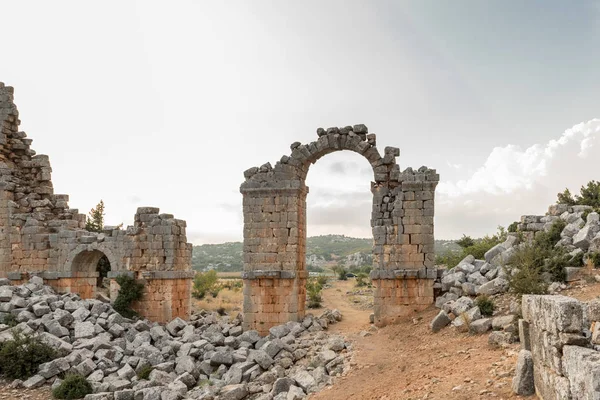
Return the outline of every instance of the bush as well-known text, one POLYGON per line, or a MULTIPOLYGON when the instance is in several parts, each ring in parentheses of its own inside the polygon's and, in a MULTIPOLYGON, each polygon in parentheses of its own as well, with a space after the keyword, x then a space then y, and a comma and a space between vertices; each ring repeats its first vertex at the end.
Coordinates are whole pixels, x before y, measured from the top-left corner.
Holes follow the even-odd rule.
POLYGON ((465 236, 467 235, 463 234, 462 238, 456 241, 456 245, 457 243, 460 247, 465 248, 472 246, 476 243, 475 242, 470 236, 465 236))
POLYGON ((5 342, 0 345, 0 373, 11 379, 18 379, 25 380, 37 373, 39 365, 50 361, 58 356, 57 352, 51 347, 42 341, 39 337, 20 333, 22 332, 13 332, 13 339, 5 342))
POLYGON ((341 266, 337 266, 333 268, 333 271, 338 275, 338 279, 341 280, 347 280, 347 276, 346 275, 348 272, 345 267, 341 266))
POLYGON ((543 278, 544 255, 539 252, 535 245, 529 244, 525 244, 515 253, 510 262, 512 267, 509 270, 508 276, 509 288, 511 292, 519 296, 526 294, 547 294, 547 284, 543 278))
POLYGON ((15 316, 11 313, 6 315, 5 315, 3 320, 2 323, 12 328, 19 324, 15 316))
POLYGON ((518 222, 516 221, 509 225, 507 230, 512 233, 517 232, 518 228, 518 222))
POLYGON ((149 378, 150 373, 153 371, 153 367, 150 365, 144 365, 137 374, 138 379, 143 380, 148 380, 149 378))
POLYGON ((368 279, 368 274, 361 272, 362 273, 358 273, 356 277, 356 286, 359 287, 363 287, 368 285, 369 284, 368 279))
POLYGON ((117 297, 112 307, 123 316, 127 318, 132 318, 138 315, 131 307, 132 303, 141 299, 143 294, 144 285, 138 282, 132 277, 128 275, 120 275, 115 278, 120 287, 117 297))
POLYGON ((82 375, 74 374, 68 374, 58 387, 52 390, 53 396, 57 399, 64 399, 69 400, 76 399, 80 399, 84 398, 87 394, 91 394, 93 391, 91 384, 82 375))
POLYGON ((223 287, 218 283, 218 278, 216 270, 211 270, 204 273, 199 272, 195 274, 192 291, 192 296, 199 299, 203 299, 209 292, 215 298, 223 287))
POLYGON ((492 316, 495 309, 495 304, 494 302, 489 296, 485 295, 481 295, 476 298, 475 303, 476 306, 479 307, 480 311, 483 316, 488 316, 486 317, 492 316))
POLYGON ((319 275, 316 279, 320 286, 322 287, 326 285, 328 281, 328 277, 325 275, 319 275))
POLYGON ((307 308, 319 308, 321 305, 322 299, 321 295, 322 287, 317 279, 312 278, 307 280, 306 285, 307 293, 308 297, 308 301, 307 308))
POLYGON ((503 227, 499 226, 498 231, 495 235, 489 236, 487 235, 482 238, 476 239, 472 239, 468 236, 463 235, 461 239, 456 242, 458 244, 462 247, 462 251, 450 253, 444 256, 436 256, 436 264, 441 265, 446 265, 449 269, 454 267, 464 258, 469 255, 473 255, 477 259, 483 259, 486 252, 496 245, 505 241, 507 237, 507 232, 503 227))
POLYGON ((591 206, 595 208, 600 208, 600 182, 592 180, 593 181, 588 182, 586 186, 581 186, 580 190, 580 194, 577 194, 573 197, 568 189, 565 189, 562 193, 558 193, 557 198, 557 203, 561 204, 574 205, 586 205, 591 206))
POLYGON ((600 253, 595 252, 591 252, 587 254, 588 261, 589 260, 593 264, 594 268, 600 268, 600 253))

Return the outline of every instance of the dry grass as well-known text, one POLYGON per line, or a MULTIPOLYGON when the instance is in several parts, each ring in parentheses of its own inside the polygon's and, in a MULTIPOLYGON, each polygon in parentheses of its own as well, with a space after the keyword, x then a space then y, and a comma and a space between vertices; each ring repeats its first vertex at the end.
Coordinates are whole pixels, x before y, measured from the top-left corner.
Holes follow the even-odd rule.
POLYGON ((233 289, 223 288, 219 293, 215 299, 209 294, 202 299, 201 300, 192 298, 193 311, 202 309, 206 310, 215 311, 222 309, 233 317, 242 311, 243 295, 243 290, 237 288, 233 289))
POLYGON ((221 279, 241 279, 241 272, 239 271, 237 272, 217 272, 217 276, 221 279))

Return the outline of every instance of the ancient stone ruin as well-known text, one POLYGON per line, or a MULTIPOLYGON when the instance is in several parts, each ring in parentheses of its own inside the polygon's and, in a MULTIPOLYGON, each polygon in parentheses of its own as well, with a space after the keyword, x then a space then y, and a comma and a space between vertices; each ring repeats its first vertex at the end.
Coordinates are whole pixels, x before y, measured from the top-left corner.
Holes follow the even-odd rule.
POLYGON ((522 395, 530 395, 536 393, 540 399, 597 399, 600 392, 600 346, 600 303, 597 299, 584 303, 569 297, 558 295, 527 295, 522 298, 522 309, 523 319, 519 320, 519 330, 522 349, 519 355, 513 386, 515 393, 522 395))
POLYGON ((86 216, 68 207, 68 195, 54 194, 51 178, 51 169, 48 156, 38 155, 30 147, 32 141, 19 128, 20 121, 18 111, 13 101, 13 88, 0 83, 0 222, 0 277, 5 277, 18 284, 35 275, 43 278, 44 282, 61 292, 77 292, 84 298, 93 298, 96 294, 98 273, 96 269, 100 258, 106 256, 110 263, 110 292, 113 300, 119 290, 114 278, 120 274, 128 274, 145 282, 144 299, 133 308, 152 321, 167 322, 176 317, 188 318, 190 312, 192 271, 191 266, 192 245, 187 242, 185 221, 176 219, 170 214, 160 214, 158 208, 148 207, 138 208, 133 226, 128 226, 126 230, 106 226, 101 234, 85 231, 86 216))
POLYGON ((440 177, 435 171, 423 166, 416 171, 409 168, 401 172, 395 158, 399 156, 399 148, 385 147, 383 157, 376 146, 376 135, 368 133, 366 125, 354 125, 341 128, 317 129, 318 140, 304 145, 298 142, 291 144, 291 156, 284 155, 274 167, 269 163, 246 170, 240 190, 243 196, 244 232, 244 328, 253 328, 265 334, 270 327, 289 321, 300 321, 305 313, 305 283, 308 276, 305 263, 306 235, 306 197, 309 191, 305 181, 311 163, 332 152, 343 150, 353 151, 365 157, 373 168, 374 180, 371 184, 373 199, 371 223, 374 238, 372 279, 375 286, 375 323, 382 326, 397 318, 425 308, 434 301, 433 285, 436 274, 434 263, 434 193, 440 177))

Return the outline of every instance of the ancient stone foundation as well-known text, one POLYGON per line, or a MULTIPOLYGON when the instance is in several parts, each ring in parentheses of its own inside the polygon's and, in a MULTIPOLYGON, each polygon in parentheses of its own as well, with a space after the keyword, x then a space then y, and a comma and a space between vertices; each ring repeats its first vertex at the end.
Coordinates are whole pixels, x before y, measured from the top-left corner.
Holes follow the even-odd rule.
POLYGON ((101 257, 106 256, 110 262, 111 294, 113 301, 118 291, 114 277, 125 272, 146 283, 144 299, 135 306, 142 315, 152 320, 164 322, 178 316, 184 318, 189 317, 191 297, 191 244, 187 243, 185 221, 176 219, 170 214, 161 214, 156 207, 138 207, 133 225, 123 229, 106 226, 101 233, 85 231, 86 216, 68 207, 69 196, 54 194, 51 178, 51 169, 48 156, 38 155, 30 147, 32 141, 19 128, 19 113, 13 101, 13 88, 0 84, 0 257, 0 276, 19 284, 33 275, 41 276, 46 283, 60 292, 78 292, 82 298, 93 298, 96 294, 98 273, 96 268, 101 257))
POLYGON ((270 327, 286 321, 298 321, 305 313, 305 285, 307 277, 305 261, 306 233, 306 197, 309 190, 305 183, 309 166, 323 156, 334 151, 349 150, 364 156, 373 168, 374 181, 370 184, 373 197, 371 220, 374 241, 372 279, 375 286, 375 323, 382 325, 422 309, 433 303, 433 285, 436 274, 434 263, 434 196, 439 177, 435 170, 422 167, 415 171, 411 167, 401 172, 396 160, 400 149, 386 146, 383 157, 376 146, 376 134, 369 134, 366 125, 355 125, 341 128, 317 129, 318 140, 305 145, 295 141, 291 146, 292 154, 283 156, 273 168, 270 163, 244 171, 245 180, 240 189, 243 196, 244 231, 244 322, 247 328, 254 328, 265 334, 270 327))
POLYGON ((520 336, 523 349, 522 353, 533 360, 532 365, 521 362, 518 366, 516 382, 512 387, 521 392, 533 383, 538 397, 545 400, 562 400, 595 399, 600 398, 600 329, 600 301, 596 300, 586 303, 564 296, 531 296, 523 296, 522 304, 523 318, 519 323, 520 336), (533 376, 533 382, 526 384, 521 377, 533 376), (533 371, 523 370, 532 367, 533 371))

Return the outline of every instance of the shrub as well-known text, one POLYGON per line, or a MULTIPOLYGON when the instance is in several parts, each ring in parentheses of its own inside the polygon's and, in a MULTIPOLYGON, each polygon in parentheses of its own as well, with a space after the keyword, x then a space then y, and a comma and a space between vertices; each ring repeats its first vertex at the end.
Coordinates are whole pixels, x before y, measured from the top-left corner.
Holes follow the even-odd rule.
POLYGON ((587 254, 588 261, 589 259, 595 268, 600 268, 600 253, 595 252, 591 252, 587 254))
POLYGON ((495 309, 495 304, 494 302, 489 296, 485 295, 481 295, 477 297, 475 301, 475 305, 479 307, 480 311, 483 316, 492 316, 495 309))
POLYGON ((6 315, 5 315, 3 320, 2 323, 9 326, 10 328, 15 327, 18 323, 18 322, 15 316, 11 313, 6 315))
POLYGON ((58 387, 52 390, 53 396, 57 399, 64 399, 69 400, 76 399, 80 399, 84 398, 87 394, 91 394, 93 391, 91 384, 82 375, 74 374, 68 374, 58 387))
POLYGON ((436 256, 436 264, 441 265, 445 265, 449 268, 453 268, 464 258, 469 255, 473 255, 477 259, 483 259, 486 252, 496 245, 505 241, 507 236, 507 232, 503 227, 499 226, 498 231, 495 235, 489 236, 487 235, 482 238, 476 239, 472 239, 468 236, 463 235, 456 243, 462 246, 462 251, 450 253, 444 256, 436 256))
POLYGON ((600 207, 600 182, 592 180, 593 181, 588 182, 586 186, 581 186, 580 190, 580 194, 577 194, 573 197, 569 190, 567 189, 561 193, 558 193, 557 198, 557 203, 560 203, 570 205, 587 205, 596 208, 600 207))
POLYGON ((518 251, 514 254, 510 262, 512 267, 509 268, 508 275, 509 288, 511 292, 519 296, 526 294, 545 294, 547 291, 547 285, 542 276, 544 263, 544 254, 540 254, 540 250, 530 243, 520 246, 518 251))
POLYGON ((534 241, 534 245, 539 248, 543 250, 554 250, 555 245, 561 240, 561 233, 566 226, 566 222, 561 219, 557 219, 551 226, 548 232, 544 231, 541 231, 536 234, 534 241))
POLYGON ((328 281, 328 279, 326 275, 319 275, 316 279, 319 284, 322 287, 326 285, 328 281))
POLYGON ((148 380, 149 378, 150 373, 152 372, 153 368, 151 365, 145 365, 138 371, 137 376, 140 380, 148 380))
POLYGON ((115 278, 120 287, 117 297, 113 305, 113 308, 122 315, 127 318, 132 318, 137 316, 137 313, 133 310, 131 308, 132 303, 141 299, 143 294, 144 285, 138 282, 132 277, 128 275, 120 275, 115 278))
POLYGON ((319 283, 317 279, 310 279, 306 281, 306 286, 308 298, 308 302, 307 307, 310 308, 319 308, 321 305, 322 299, 321 295, 322 287, 319 283))
POLYGON ((193 297, 200 299, 203 299, 209 292, 213 297, 217 296, 222 287, 218 283, 218 278, 216 270, 211 270, 203 273, 199 272, 195 275, 193 284, 192 293, 193 297))
POLYGON ((518 222, 516 221, 509 225, 507 230, 512 233, 517 232, 518 228, 518 222))
POLYGON ((338 279, 341 280, 347 280, 347 276, 346 275, 348 272, 345 267, 344 267, 340 265, 333 268, 333 271, 338 275, 338 279))
POLYGON ((0 372, 9 378, 25 380, 37 373, 39 365, 50 361, 58 356, 57 352, 51 347, 42 341, 39 337, 20 333, 22 332, 13 332, 13 339, 2 343, 0 347, 0 372))
POLYGON ((356 277, 356 286, 359 287, 363 287, 368 285, 369 284, 368 279, 368 274, 361 272, 362 273, 358 273, 356 277))
POLYGON ((475 241, 469 236, 465 236, 467 235, 463 234, 462 238, 456 241, 456 245, 457 244, 463 248, 466 248, 474 245, 475 243, 475 241))

